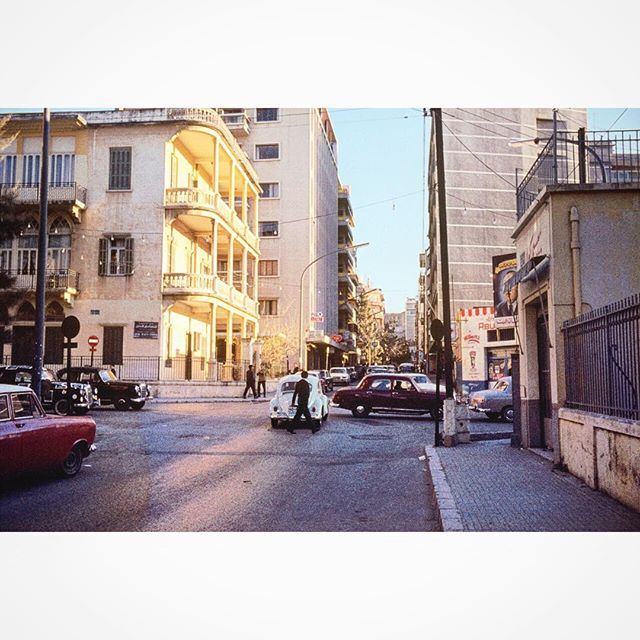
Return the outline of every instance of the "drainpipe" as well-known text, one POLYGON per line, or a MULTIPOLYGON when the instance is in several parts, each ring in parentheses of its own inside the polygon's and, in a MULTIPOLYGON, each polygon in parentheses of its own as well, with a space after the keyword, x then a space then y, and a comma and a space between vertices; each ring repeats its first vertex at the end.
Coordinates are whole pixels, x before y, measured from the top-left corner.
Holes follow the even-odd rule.
POLYGON ((582 312, 582 296, 581 273, 580 250, 581 249, 579 237, 579 221, 580 219, 577 207, 573 206, 570 210, 571 240, 571 251, 572 273, 573 292, 574 316, 579 316, 582 312))

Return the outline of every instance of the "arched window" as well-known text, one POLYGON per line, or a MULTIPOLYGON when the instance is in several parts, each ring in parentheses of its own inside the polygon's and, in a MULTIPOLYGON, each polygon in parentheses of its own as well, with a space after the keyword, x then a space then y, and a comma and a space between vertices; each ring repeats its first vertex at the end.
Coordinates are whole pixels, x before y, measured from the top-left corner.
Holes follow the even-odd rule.
POLYGON ((37 257, 38 235, 39 226, 37 221, 32 217, 28 222, 26 227, 21 233, 18 239, 18 274, 35 274, 37 266, 37 257))
POLYGON ((19 306, 16 316, 16 320, 25 322, 35 322, 35 309, 32 304, 26 301, 19 306))
POLYGON ((64 311, 62 307, 57 301, 53 301, 46 307, 45 314, 45 320, 49 322, 62 322, 65 316, 64 311))
POLYGON ((62 217, 56 217, 50 227, 48 242, 48 251, 47 270, 53 270, 58 271, 68 269, 70 265, 71 227, 68 221, 62 217))

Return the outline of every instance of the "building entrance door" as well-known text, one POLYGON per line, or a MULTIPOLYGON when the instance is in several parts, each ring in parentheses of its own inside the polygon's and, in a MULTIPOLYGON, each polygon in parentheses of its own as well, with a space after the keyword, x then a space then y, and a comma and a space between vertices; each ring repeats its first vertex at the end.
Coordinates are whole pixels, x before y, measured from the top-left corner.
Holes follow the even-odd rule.
MULTIPOLYGON (((538 371, 540 398, 540 424, 541 422, 540 436, 541 440, 540 445, 543 448, 552 448, 551 431, 551 380, 549 344, 549 339, 547 330, 548 320, 544 315, 546 312, 542 309, 537 319, 536 327, 537 337, 537 349, 538 371)), ((544 303, 546 307, 546 299, 544 303)))

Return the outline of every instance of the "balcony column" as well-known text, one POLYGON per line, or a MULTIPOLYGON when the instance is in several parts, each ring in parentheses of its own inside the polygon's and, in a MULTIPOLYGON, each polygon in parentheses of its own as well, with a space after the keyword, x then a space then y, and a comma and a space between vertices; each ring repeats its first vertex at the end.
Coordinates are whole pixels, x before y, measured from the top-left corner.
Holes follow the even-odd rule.
POLYGON ((213 219, 211 222, 212 233, 211 246, 211 272, 214 277, 217 277, 218 267, 218 234, 219 226, 217 220, 213 219))
POLYGON ((227 270, 227 280, 229 287, 233 288, 233 276, 234 268, 233 270, 234 256, 234 241, 233 234, 230 234, 229 239, 228 261, 227 270))
POLYGON ((252 219, 253 224, 253 228, 252 230, 255 235, 258 236, 258 220, 259 218, 258 213, 259 197, 257 191, 258 190, 254 190, 254 204, 253 221, 252 219))
POLYGON ((242 206, 241 213, 242 221, 247 224, 248 198, 248 187, 246 177, 243 184, 242 199, 242 206))
POLYGON ((217 304, 214 302, 211 303, 210 316, 209 341, 210 346, 209 353, 209 361, 217 361, 217 351, 216 347, 217 339, 217 304))
POLYGON ((229 311, 227 316, 226 337, 226 344, 225 361, 227 364, 232 362, 232 353, 233 331, 233 315, 231 311, 229 311))
POLYGON ((247 295, 248 291, 248 251, 244 246, 242 249, 242 273, 241 290, 244 295, 247 295))
POLYGON ((232 216, 235 212, 235 162, 231 158, 230 167, 229 195, 229 206, 232 210, 232 216))
POLYGON ((256 301, 258 297, 258 257, 254 255, 253 267, 254 271, 253 288, 251 297, 256 301))
POLYGON ((247 341, 247 319, 243 316, 241 320, 240 350, 238 360, 239 362, 243 362, 246 358, 245 356, 248 356, 247 341))
POLYGON ((213 180, 213 190, 215 194, 219 194, 219 187, 220 165, 220 157, 219 140, 216 138, 214 138, 214 157, 213 180))

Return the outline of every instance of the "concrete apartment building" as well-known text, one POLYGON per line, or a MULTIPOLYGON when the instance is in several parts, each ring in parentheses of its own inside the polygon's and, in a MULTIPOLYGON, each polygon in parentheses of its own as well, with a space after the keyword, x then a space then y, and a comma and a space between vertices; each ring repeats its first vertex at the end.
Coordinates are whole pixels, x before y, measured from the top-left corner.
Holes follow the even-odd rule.
POLYGON ((415 298, 407 298, 405 302, 405 310, 404 314, 405 326, 405 338, 411 347, 415 348, 416 343, 417 299, 415 298))
MULTIPOLYGON (((446 183, 451 310, 452 323, 471 308, 493 308, 492 257, 516 252, 511 235, 516 223, 516 173, 520 180, 536 159, 539 148, 531 140, 537 137, 543 138, 543 146, 553 129, 553 109, 480 109, 447 108, 442 110, 446 183)), ((436 176, 435 136, 432 128, 429 164, 429 225, 428 250, 425 263, 427 321, 424 326, 426 344, 430 344, 428 332, 432 317, 442 317, 442 296, 440 238, 436 176)), ((488 329, 487 341, 492 349, 491 358, 508 358, 517 345, 513 323, 506 323, 496 330, 488 329)), ((586 109, 563 109, 558 112, 558 130, 576 129, 586 125, 586 109)), ((476 382, 485 387, 489 379, 488 371, 481 371, 476 382)), ((460 344, 454 344, 455 353, 460 353, 460 344)))
POLYGON ((338 254, 339 228, 342 240, 349 240, 349 224, 339 221, 338 204, 340 184, 338 179, 337 142, 327 110, 323 108, 260 108, 242 109, 226 108, 223 117, 240 144, 252 160, 262 189, 260 226, 261 254, 259 270, 260 337, 284 335, 291 346, 284 357, 291 367, 299 363, 300 284, 301 276, 306 269, 302 284, 302 338, 305 343, 309 368, 325 368, 332 363, 341 364, 346 347, 332 338, 347 325, 339 323, 339 265, 348 262, 346 249, 338 254))
MULTIPOLYGON (((121 375, 149 379, 191 379, 210 380, 239 378, 242 362, 253 359, 253 343, 258 333, 257 275, 259 254, 258 225, 258 175, 215 109, 173 109, 159 108, 53 114, 51 127, 47 291, 46 364, 62 364, 61 321, 65 315, 75 314, 81 322, 77 354, 88 354, 87 338, 95 334, 99 339, 96 361, 119 366, 121 375)), ((23 235, 1 249, 3 266, 16 276, 15 287, 24 294, 15 316, 12 344, 3 348, 14 363, 31 361, 33 350, 35 279, 42 130, 40 114, 14 114, 8 128, 20 135, 2 154, 2 189, 14 192, 20 202, 28 205, 29 224, 23 235)))

